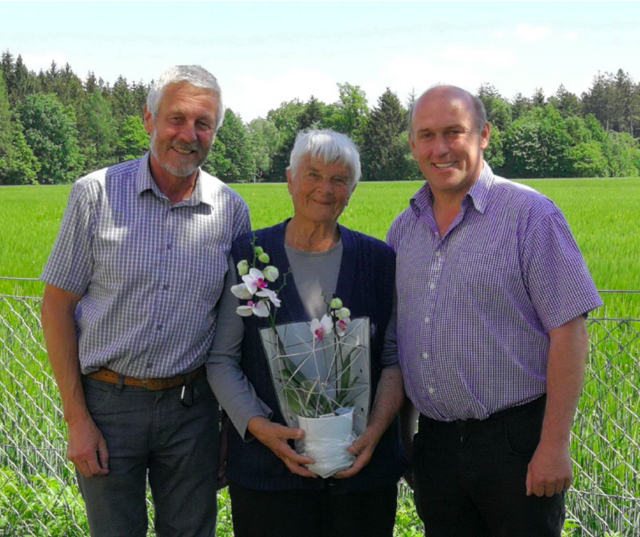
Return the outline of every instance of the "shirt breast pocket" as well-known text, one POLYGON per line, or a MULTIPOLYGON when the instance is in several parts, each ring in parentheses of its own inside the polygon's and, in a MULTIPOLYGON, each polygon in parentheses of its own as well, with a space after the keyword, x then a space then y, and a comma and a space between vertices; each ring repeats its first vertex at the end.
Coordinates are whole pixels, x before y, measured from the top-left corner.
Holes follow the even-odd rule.
POLYGON ((492 301, 505 290, 514 285, 520 278, 520 271, 516 260, 509 259, 505 252, 498 250, 488 251, 460 251, 457 262, 452 270, 455 274, 452 279, 455 283, 454 287, 458 292, 474 298, 476 302, 492 301))
POLYGON ((228 265, 227 260, 227 256, 229 252, 229 247, 214 241, 206 241, 201 245, 196 247, 192 255, 192 262, 187 266, 188 277, 185 281, 189 281, 187 291, 201 297, 209 304, 215 304, 219 298, 224 285, 224 280, 228 265))

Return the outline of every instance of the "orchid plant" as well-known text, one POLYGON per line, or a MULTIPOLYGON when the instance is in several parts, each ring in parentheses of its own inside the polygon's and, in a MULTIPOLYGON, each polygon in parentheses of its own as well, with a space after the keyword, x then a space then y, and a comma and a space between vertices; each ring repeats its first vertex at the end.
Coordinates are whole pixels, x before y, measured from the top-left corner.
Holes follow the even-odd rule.
POLYGON ((307 379, 301 372, 301 366, 296 367, 292 360, 285 356, 282 361, 283 365, 282 374, 286 382, 285 389, 289 406, 299 415, 305 417, 315 417, 335 414, 340 409, 351 406, 358 392, 352 389, 358 381, 358 377, 351 379, 351 365, 353 354, 359 350, 355 347, 345 354, 341 340, 345 334, 350 321, 350 310, 343 306, 341 299, 335 297, 329 302, 325 298, 327 313, 320 319, 313 319, 309 326, 312 334, 314 346, 333 333, 335 345, 327 373, 326 378, 307 379))
POLYGON ((353 405, 353 400, 358 394, 353 388, 359 378, 351 379, 352 354, 357 351, 357 345, 345 354, 341 340, 345 335, 350 322, 351 311, 335 296, 330 302, 324 297, 328 312, 319 319, 313 319, 309 324, 312 335, 311 346, 324 356, 329 348, 331 357, 327 364, 325 378, 308 378, 302 371, 303 364, 296 364, 287 353, 284 343, 279 336, 275 321, 277 310, 281 305, 279 294, 286 284, 286 280, 290 270, 284 275, 282 285, 276 290, 268 287, 280 277, 279 269, 269 264, 270 256, 257 244, 255 235, 252 244, 253 257, 251 261, 244 259, 237 264, 238 273, 243 282, 232 287, 231 292, 242 301, 247 301, 236 309, 237 314, 246 317, 253 315, 269 319, 269 323, 274 335, 281 366, 280 372, 288 405, 297 415, 305 417, 317 417, 321 415, 333 414, 340 409, 353 405), (320 342, 333 335, 334 345, 325 345, 320 342), (258 268, 258 264, 264 265, 262 269, 258 268))
POLYGON ((270 324, 275 331, 276 308, 280 308, 281 302, 277 295, 286 284, 286 278, 290 271, 283 276, 283 284, 278 290, 269 289, 269 283, 275 283, 279 276, 279 271, 275 266, 269 265, 270 257, 261 247, 256 245, 256 239, 255 234, 252 245, 254 255, 251 263, 245 259, 237 263, 237 270, 242 279, 243 283, 232 286, 231 291, 236 297, 248 302, 236 308, 237 314, 244 317, 254 315, 258 317, 269 317, 270 324), (258 262, 266 266, 261 271, 257 266, 258 262))

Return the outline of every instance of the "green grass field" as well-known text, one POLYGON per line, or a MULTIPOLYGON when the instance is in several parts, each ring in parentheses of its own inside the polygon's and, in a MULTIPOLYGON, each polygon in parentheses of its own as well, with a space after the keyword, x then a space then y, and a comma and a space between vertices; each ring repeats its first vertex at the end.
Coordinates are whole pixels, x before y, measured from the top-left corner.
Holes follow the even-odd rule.
MULTIPOLYGON (((524 182, 556 201, 565 214, 588 264, 598 289, 640 289, 640 256, 637 249, 640 244, 640 179, 583 179, 579 180, 538 180, 524 182)), ((38 277, 52 248, 67 201, 69 186, 51 187, 22 187, 0 188, 0 276, 25 277, 38 277)), ((408 201, 422 183, 416 182, 397 182, 393 183, 364 183, 359 186, 341 219, 341 223, 354 229, 383 239, 394 218, 407 207, 408 201)), ((264 227, 278 222, 291 214, 291 203, 285 184, 233 185, 245 199, 251 208, 253 228, 264 227)), ((640 316, 637 298, 630 296, 617 296, 614 303, 607 297, 607 315, 611 307, 616 306, 616 316, 640 316)), ((20 294, 39 294, 42 287, 38 284, 0 282, 0 292, 20 294)))
MULTIPOLYGON (((82 535, 85 524, 83 508, 76 502, 72 476, 64 459, 65 433, 55 384, 49 376, 38 323, 37 301, 3 298, 1 294, 39 296, 43 290, 40 282, 0 281, 0 407, 0 535, 82 535), (49 476, 61 472, 66 476, 63 482, 49 476)), ((592 346, 590 366, 574 430, 572 450, 576 467, 575 495, 569 497, 571 513, 581 522, 573 527, 568 522, 566 536, 635 535, 635 529, 625 521, 640 520, 640 450, 640 424, 637 418, 640 413, 640 323, 601 323, 590 326, 592 346)), ((588 179, 580 180, 541 180, 525 182, 554 200, 565 213, 599 289, 640 290, 640 179, 588 179)), ((55 240, 70 187, 0 187, 0 276, 38 278, 55 240)), ((344 225, 383 239, 392 221, 405 207, 421 183, 406 183, 360 184, 341 220, 344 225)), ((284 184, 233 186, 251 206, 253 228, 273 225, 291 214, 291 203, 284 184)), ((631 318, 640 319, 640 295, 606 294, 605 307, 594 313, 596 317, 631 318)), ((422 534, 409 495, 400 501, 396 530, 396 536, 416 536, 422 534)), ((228 502, 222 495, 219 535, 231 535, 228 502)))

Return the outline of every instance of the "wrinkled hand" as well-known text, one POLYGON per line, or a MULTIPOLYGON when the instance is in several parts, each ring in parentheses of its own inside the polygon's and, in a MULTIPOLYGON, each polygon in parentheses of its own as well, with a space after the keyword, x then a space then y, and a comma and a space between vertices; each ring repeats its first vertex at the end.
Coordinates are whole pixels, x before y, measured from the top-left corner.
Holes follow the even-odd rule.
POLYGON ((564 446, 560 447, 551 446, 547 446, 540 443, 529 465, 526 480, 526 492, 527 496, 534 495, 540 497, 545 496, 550 497, 563 491, 568 489, 572 482, 572 465, 568 447, 564 446))
POLYGON ((76 467, 83 476, 88 478, 96 476, 103 476, 109 473, 108 466, 109 456, 106 442, 100 431, 91 418, 84 418, 69 425, 69 440, 67 452, 67 457, 76 467))
POLYGON ((379 440, 379 437, 366 430, 365 430, 364 434, 359 438, 348 448, 349 452, 356 456, 356 459, 354 463, 349 469, 336 473, 333 477, 340 479, 344 479, 352 477, 359 473, 365 466, 369 464, 371 458, 379 440))
POLYGON ((283 461, 289 470, 293 473, 304 477, 317 478, 318 476, 303 466, 307 464, 313 464, 314 460, 310 458, 299 455, 288 445, 287 440, 291 439, 296 440, 304 437, 304 432, 302 429, 290 428, 279 424, 273 423, 269 420, 263 417, 256 416, 249 421, 248 428, 251 433, 263 444, 267 447, 279 458, 283 461))

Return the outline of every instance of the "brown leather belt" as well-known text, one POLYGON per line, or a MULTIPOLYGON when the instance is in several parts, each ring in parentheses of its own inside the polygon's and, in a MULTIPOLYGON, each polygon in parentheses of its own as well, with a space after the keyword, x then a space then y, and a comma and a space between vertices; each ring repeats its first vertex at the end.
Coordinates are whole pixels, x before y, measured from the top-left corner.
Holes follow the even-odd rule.
MULTIPOLYGON (((123 385, 130 386, 143 387, 149 390, 163 390, 183 385, 188 378, 194 379, 207 373, 204 365, 195 370, 184 375, 179 375, 167 378, 155 378, 141 379, 133 377, 124 376, 123 385)), ((89 378, 113 384, 118 384, 121 375, 113 371, 103 367, 97 371, 86 375, 89 378)))

